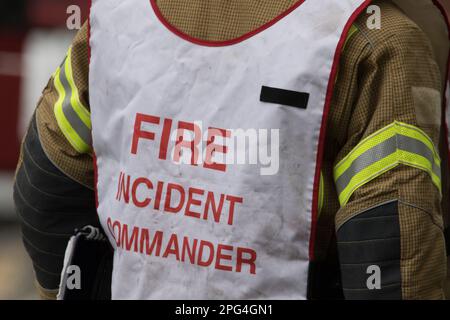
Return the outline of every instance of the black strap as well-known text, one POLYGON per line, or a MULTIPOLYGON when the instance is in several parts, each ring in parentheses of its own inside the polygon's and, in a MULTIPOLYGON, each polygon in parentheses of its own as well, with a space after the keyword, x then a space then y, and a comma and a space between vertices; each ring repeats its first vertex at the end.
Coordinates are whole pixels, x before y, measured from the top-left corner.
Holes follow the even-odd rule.
POLYGON ((62 282, 62 286, 60 292, 63 300, 111 300, 111 289, 113 258, 113 250, 110 244, 106 239, 96 240, 87 238, 83 233, 79 232, 73 239, 73 247, 67 265, 74 265, 78 266, 81 272, 80 276, 81 288, 69 288, 67 281, 69 274, 65 272, 62 282))
POLYGON ((261 91, 260 100, 263 102, 278 104, 283 105, 295 107, 303 109, 306 109, 308 104, 310 94, 308 93, 294 91, 264 86, 263 85, 261 91))

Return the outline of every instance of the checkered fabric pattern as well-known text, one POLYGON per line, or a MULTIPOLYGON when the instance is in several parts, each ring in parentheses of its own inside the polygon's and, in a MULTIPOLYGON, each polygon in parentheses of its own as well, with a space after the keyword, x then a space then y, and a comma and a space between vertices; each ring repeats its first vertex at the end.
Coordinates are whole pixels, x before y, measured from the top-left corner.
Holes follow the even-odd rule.
MULTIPOLYGON (((382 30, 370 30, 366 25, 367 16, 363 13, 355 23, 359 31, 350 38, 342 55, 339 72, 329 117, 323 168, 325 187, 325 203, 318 222, 316 248, 317 260, 323 260, 336 256, 334 238, 335 230, 348 220, 370 208, 394 199, 398 199, 401 230, 401 255, 402 293, 404 298, 443 298, 442 282, 446 272, 445 254, 442 230, 445 223, 441 212, 447 212, 448 177, 443 130, 438 126, 421 126, 416 115, 413 87, 423 87, 443 91, 440 86, 442 79, 427 39, 421 30, 388 0, 379 0, 374 2, 382 8, 382 30), (333 166, 354 148, 361 140, 395 120, 414 125, 424 130, 441 149, 443 171, 443 200, 426 173, 410 167, 400 166, 363 186, 354 193, 346 206, 340 208, 333 180, 333 166)), ((192 37, 213 41, 233 39, 249 32, 271 20, 297 2, 293 0, 209 0, 159 0, 158 5, 162 13, 170 23, 192 37)), ((51 78, 37 107, 37 118, 42 144, 52 162, 73 179, 93 190, 93 164, 91 156, 78 154, 65 139, 57 124, 52 108, 57 100, 57 94, 51 78)), ((88 95, 88 55, 87 28, 85 25, 74 40, 72 49, 74 77, 84 105, 89 106, 88 95)))

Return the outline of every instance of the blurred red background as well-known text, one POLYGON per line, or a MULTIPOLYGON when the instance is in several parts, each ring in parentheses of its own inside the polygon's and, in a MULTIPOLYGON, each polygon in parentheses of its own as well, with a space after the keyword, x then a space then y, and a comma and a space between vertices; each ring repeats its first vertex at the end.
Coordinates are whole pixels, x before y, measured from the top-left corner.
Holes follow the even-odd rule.
POLYGON ((22 58, 24 43, 29 33, 38 28, 57 29, 66 29, 66 21, 68 17, 67 8, 72 5, 77 5, 81 9, 83 22, 87 18, 88 8, 88 0, 13 0, 6 1, 2 0, 0 6, 0 102, 1 106, 0 123, 0 171, 9 171, 15 168, 18 157, 20 140, 19 133, 19 116, 22 79, 22 58))

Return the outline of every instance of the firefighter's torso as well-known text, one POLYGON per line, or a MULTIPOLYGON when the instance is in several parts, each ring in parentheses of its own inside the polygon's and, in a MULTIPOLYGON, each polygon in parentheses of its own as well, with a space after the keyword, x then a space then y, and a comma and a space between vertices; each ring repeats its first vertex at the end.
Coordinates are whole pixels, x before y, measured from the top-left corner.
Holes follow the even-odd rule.
POLYGON ((367 3, 361 0, 344 0, 300 1, 273 21, 242 37, 225 42, 209 42, 188 36, 168 22, 160 12, 155 2, 146 0, 94 0, 91 7, 90 28, 90 102, 92 113, 93 143, 97 166, 98 213, 102 224, 115 250, 112 284, 112 298, 169 299, 199 299, 306 298, 319 196, 320 164, 324 135, 324 126, 338 64, 339 52, 352 21, 367 3))

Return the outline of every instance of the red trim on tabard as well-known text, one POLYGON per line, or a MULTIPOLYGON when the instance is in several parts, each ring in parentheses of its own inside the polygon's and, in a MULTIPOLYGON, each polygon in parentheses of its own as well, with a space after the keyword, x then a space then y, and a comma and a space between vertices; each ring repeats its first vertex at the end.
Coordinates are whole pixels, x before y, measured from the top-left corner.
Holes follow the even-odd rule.
POLYGON ((160 10, 156 3, 156 0, 149 0, 154 12, 162 24, 168 29, 176 35, 185 40, 201 46, 217 47, 224 46, 228 46, 236 44, 246 40, 269 28, 281 20, 303 4, 306 0, 300 0, 292 6, 287 10, 272 20, 258 28, 252 31, 237 38, 224 41, 210 41, 198 39, 190 36, 169 23, 163 15, 160 10))
MULTIPOLYGON (((450 170, 450 145, 448 139, 449 130, 447 120, 448 104, 447 97, 446 92, 447 94, 447 88, 450 81, 450 51, 449 56, 447 62, 447 68, 446 81, 444 89, 444 97, 443 101, 444 105, 442 111, 443 109, 443 119, 445 126, 444 125, 445 131, 445 142, 448 152, 448 159, 447 164, 450 170)), ((433 0, 434 5, 440 10, 443 16, 447 26, 449 35, 449 41, 450 39, 450 18, 449 14, 444 6, 437 0, 433 0)))
POLYGON ((340 62, 341 55, 350 29, 352 25, 359 15, 371 4, 372 0, 367 0, 352 14, 344 29, 336 49, 331 72, 329 80, 326 99, 323 113, 316 163, 316 168, 313 192, 312 217, 310 238, 309 257, 310 261, 313 261, 315 257, 314 251, 318 213, 319 195, 320 177, 323 159, 327 123, 329 111, 334 91, 336 77, 340 62))

